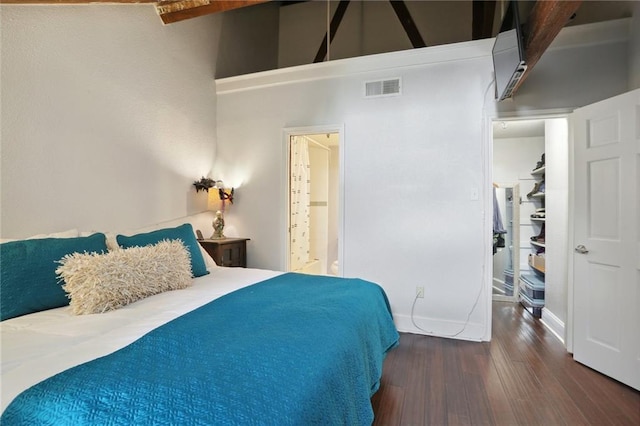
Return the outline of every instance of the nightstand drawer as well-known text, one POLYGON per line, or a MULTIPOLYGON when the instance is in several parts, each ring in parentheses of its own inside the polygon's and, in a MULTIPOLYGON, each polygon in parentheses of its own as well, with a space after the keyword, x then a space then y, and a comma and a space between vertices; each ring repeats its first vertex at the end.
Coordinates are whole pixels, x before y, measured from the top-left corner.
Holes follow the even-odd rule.
POLYGON ((246 242, 251 239, 245 238, 225 238, 217 240, 208 239, 198 240, 201 245, 214 260, 218 266, 233 267, 247 267, 246 242))

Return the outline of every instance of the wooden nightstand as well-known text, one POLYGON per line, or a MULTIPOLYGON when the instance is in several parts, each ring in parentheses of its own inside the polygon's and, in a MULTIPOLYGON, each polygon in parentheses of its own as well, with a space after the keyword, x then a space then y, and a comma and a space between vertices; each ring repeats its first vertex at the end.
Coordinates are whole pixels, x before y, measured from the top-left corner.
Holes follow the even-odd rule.
POLYGON ((226 238, 217 240, 207 239, 198 240, 201 245, 219 266, 232 267, 247 267, 246 242, 251 239, 245 238, 226 238))

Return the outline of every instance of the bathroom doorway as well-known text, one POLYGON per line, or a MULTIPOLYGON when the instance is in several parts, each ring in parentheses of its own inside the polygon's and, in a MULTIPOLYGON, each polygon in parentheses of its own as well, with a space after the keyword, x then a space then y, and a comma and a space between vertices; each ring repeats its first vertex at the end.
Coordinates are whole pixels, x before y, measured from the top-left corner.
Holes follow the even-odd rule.
POLYGON ((339 259, 340 255, 340 208, 341 202, 340 134, 337 130, 319 133, 301 133, 295 132, 288 135, 288 208, 287 271, 321 275, 340 275, 339 259))

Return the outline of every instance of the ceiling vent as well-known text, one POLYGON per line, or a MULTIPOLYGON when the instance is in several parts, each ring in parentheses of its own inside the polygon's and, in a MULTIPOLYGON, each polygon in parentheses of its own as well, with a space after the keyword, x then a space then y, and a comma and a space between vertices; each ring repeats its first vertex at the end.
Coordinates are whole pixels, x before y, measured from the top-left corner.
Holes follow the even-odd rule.
POLYGON ((365 82, 365 97, 369 98, 371 97, 396 96, 401 94, 401 78, 393 78, 393 79, 373 81, 365 82))

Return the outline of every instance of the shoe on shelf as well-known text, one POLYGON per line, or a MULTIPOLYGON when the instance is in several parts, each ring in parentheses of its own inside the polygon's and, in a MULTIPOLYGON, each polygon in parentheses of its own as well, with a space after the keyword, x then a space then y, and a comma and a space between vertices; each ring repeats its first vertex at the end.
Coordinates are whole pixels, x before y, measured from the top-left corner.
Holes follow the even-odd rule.
POLYGON ((534 188, 527 194, 527 198, 530 198, 535 194, 539 192, 540 182, 536 182, 534 185, 534 188))
POLYGON ((534 171, 544 166, 545 164, 545 154, 543 153, 541 157, 541 160, 537 162, 536 167, 533 169, 534 171))
POLYGON ((545 239, 545 224, 543 223, 541 227, 541 231, 540 232, 537 236, 533 236, 530 238, 531 240, 532 241, 540 243, 544 243, 545 239))

